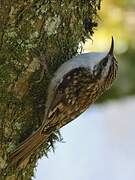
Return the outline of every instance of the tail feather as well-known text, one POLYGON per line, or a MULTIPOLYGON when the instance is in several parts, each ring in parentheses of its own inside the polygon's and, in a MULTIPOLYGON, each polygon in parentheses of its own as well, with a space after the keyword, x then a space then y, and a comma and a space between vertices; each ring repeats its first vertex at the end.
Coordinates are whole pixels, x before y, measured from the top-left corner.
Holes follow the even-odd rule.
POLYGON ((16 149, 9 157, 10 166, 19 166, 19 164, 21 164, 28 159, 29 159, 30 155, 32 155, 38 148, 42 144, 46 141, 47 141, 48 137, 47 135, 43 134, 42 134, 40 129, 39 129, 28 138, 20 145, 16 149))

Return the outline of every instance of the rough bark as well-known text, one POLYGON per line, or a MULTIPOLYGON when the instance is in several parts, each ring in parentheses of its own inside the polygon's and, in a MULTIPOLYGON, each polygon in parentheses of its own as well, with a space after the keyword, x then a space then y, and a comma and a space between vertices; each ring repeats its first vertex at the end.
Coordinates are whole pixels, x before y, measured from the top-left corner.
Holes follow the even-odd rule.
POLYGON ((36 167, 36 163, 39 158, 47 154, 51 147, 53 148, 54 141, 61 140, 59 132, 55 132, 49 139, 48 142, 37 150, 28 164, 24 169, 13 168, 8 166, 8 156, 16 147, 19 144, 29 136, 34 131, 39 127, 43 119, 44 114, 48 83, 52 77, 54 72, 62 63, 66 61, 81 50, 81 43, 85 41, 86 38, 90 38, 93 33, 93 29, 97 26, 97 10, 100 9, 100 0, 20 0, 0 0, 0 147, 0 180, 30 180, 34 174, 34 168, 36 167))

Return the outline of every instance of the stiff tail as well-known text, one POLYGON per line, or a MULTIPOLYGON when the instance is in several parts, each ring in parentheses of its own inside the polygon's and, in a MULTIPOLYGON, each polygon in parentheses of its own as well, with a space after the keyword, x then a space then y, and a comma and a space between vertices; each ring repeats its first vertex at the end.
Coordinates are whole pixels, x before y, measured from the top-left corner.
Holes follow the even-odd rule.
POLYGON ((47 141, 48 137, 47 135, 41 133, 41 129, 40 128, 35 132, 23 142, 22 143, 21 145, 17 147, 15 151, 9 156, 9 160, 10 166, 22 166, 23 162, 25 162, 29 161, 29 157, 38 149, 38 147, 46 141, 47 141))

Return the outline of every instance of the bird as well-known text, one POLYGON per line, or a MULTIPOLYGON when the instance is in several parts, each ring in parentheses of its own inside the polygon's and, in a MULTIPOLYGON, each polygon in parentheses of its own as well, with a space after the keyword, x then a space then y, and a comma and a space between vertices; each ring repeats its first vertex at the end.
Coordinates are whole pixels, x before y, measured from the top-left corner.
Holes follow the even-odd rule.
POLYGON ((11 166, 19 166, 29 159, 42 144, 46 142, 52 133, 64 126, 72 121, 85 111, 92 104, 107 90, 111 87, 113 82, 116 78, 118 69, 118 63, 114 55, 114 40, 112 36, 111 45, 109 51, 105 52, 95 52, 83 53, 73 57, 69 60, 64 63, 57 69, 52 78, 48 87, 48 93, 45 107, 45 111, 43 121, 40 127, 18 146, 9 156, 9 162, 11 166))

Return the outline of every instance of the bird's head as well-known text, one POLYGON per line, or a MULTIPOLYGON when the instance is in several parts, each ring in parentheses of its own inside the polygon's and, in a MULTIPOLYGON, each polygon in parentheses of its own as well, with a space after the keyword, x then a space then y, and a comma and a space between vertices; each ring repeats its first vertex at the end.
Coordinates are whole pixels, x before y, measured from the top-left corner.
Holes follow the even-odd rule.
POLYGON ((114 50, 114 40, 112 36, 112 40, 110 49, 108 53, 93 67, 93 73, 94 77, 105 84, 106 88, 109 88, 113 81, 116 77, 117 72, 118 68, 117 62, 115 57, 114 56, 113 52, 114 50))

